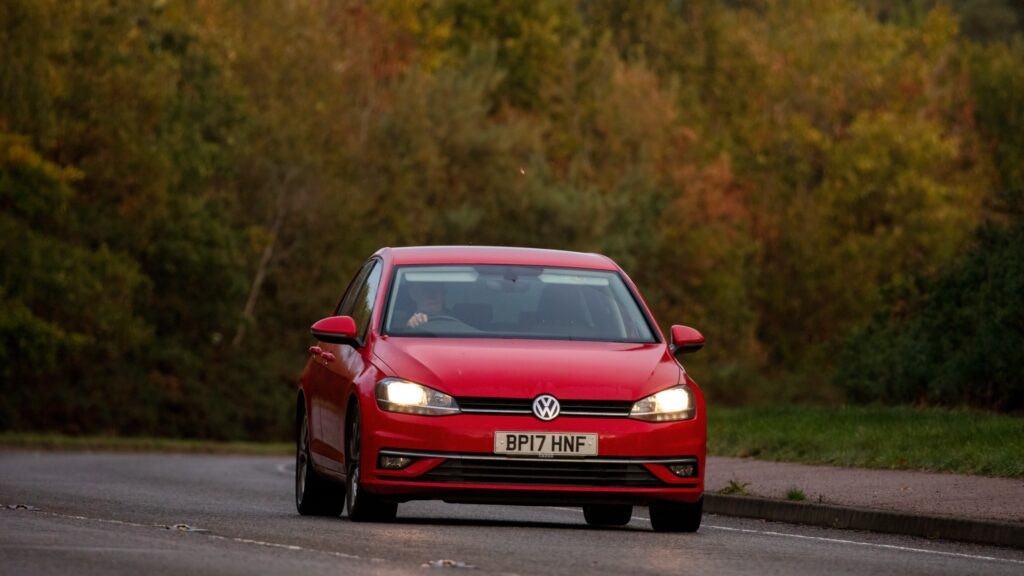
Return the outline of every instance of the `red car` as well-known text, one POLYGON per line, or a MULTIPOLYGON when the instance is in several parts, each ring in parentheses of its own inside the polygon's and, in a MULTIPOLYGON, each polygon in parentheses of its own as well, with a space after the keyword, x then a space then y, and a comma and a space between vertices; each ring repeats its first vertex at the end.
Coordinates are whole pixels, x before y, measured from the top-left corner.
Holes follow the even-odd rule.
POLYGON ((676 360, 676 356, 702 348, 705 339, 694 329, 676 324, 667 343, 631 280, 611 259, 601 255, 537 249, 486 247, 383 248, 371 257, 354 277, 333 314, 311 326, 317 340, 301 378, 296 405, 297 427, 296 502, 300 514, 338 516, 346 506, 352 521, 393 521, 399 503, 417 499, 439 499, 449 502, 581 506, 588 524, 623 525, 630 521, 633 505, 648 505, 655 531, 696 531, 701 523, 706 451, 706 416, 702 391, 676 360))

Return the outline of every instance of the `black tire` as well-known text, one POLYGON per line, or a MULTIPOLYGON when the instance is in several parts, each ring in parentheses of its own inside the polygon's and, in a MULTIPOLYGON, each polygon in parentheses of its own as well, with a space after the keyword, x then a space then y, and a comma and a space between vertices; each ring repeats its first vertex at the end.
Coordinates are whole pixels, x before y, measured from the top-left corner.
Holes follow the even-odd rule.
POLYGON ((658 532, 695 532, 699 529, 702 518, 703 498, 692 504, 672 502, 655 502, 650 504, 649 511, 653 529, 658 532))
POLYGON ((589 525, 600 526, 623 526, 628 524, 631 520, 633 509, 633 505, 587 505, 583 507, 584 518, 589 525))
POLYGON ((309 446, 308 418, 303 410, 296 436, 296 458, 295 493, 297 510, 301 515, 338 517, 342 512, 345 500, 344 486, 326 479, 316 472, 311 461, 309 446))
POLYGON ((346 492, 345 502, 348 512, 348 517, 354 522, 389 522, 395 519, 397 512, 397 503, 385 501, 374 495, 363 490, 360 479, 361 474, 362 441, 361 420, 357 407, 353 407, 350 411, 348 433, 346 437, 346 492))

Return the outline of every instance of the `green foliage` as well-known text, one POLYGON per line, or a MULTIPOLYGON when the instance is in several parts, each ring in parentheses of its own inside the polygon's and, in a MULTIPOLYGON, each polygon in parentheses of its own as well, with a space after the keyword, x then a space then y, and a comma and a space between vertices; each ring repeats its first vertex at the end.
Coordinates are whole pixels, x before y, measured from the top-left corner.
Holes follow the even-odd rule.
POLYGON ((578 17, 571 3, 549 0, 524 3, 513 0, 499 0, 483 3, 472 0, 446 0, 436 8, 440 19, 448 21, 451 31, 447 41, 456 54, 470 54, 482 48, 494 48, 497 65, 506 72, 493 92, 496 104, 508 104, 529 109, 537 106, 545 88, 564 72, 561 54, 564 47, 572 42, 579 31, 578 17))
POLYGON ((928 409, 905 407, 759 407, 727 408, 712 406, 708 412, 709 453, 718 456, 753 457, 766 460, 800 462, 852 467, 938 471, 1001 477, 1024 478, 1024 420, 1018 417, 970 410, 928 409))
POLYGON ((240 262, 244 261, 239 236, 228 224, 228 217, 217 206, 202 198, 187 197, 173 199, 166 215, 156 226, 153 239, 141 256, 146 275, 160 286, 154 290, 147 316, 159 332, 174 335, 186 346, 197 344, 216 345, 226 338, 229 331, 234 328, 237 312, 224 304, 241 302, 245 295, 246 281, 240 262))
POLYGON ((1024 92, 1024 39, 1019 38, 1010 45, 997 44, 976 48, 972 55, 972 81, 977 100, 975 114, 980 127, 991 144, 994 164, 1000 175, 1003 187, 1013 189, 1024 189, 1024 165, 1020 160, 1024 155, 1024 107, 1021 96, 1024 92))
POLYGON ((989 223, 979 229, 974 244, 957 264, 936 277, 919 279, 916 290, 893 298, 891 313, 880 314, 868 325, 850 337, 843 352, 835 379, 851 400, 858 402, 892 402, 950 405, 962 404, 1009 411, 1024 409, 1024 382, 1020 368, 1024 360, 1024 191, 1006 192, 1002 200, 1007 224, 989 223))
POLYGON ((134 261, 103 246, 93 250, 76 244, 71 236, 69 206, 74 196, 70 184, 78 175, 43 159, 23 138, 0 134, 0 202, 5 210, 0 215, 0 342, 0 375, 7 401, 0 413, 0 427, 25 426, 52 426, 58 414, 76 401, 66 399, 76 382, 99 366, 116 361, 119 356, 139 350, 149 338, 149 330, 131 305, 145 290, 147 283, 134 261), (64 393, 48 406, 37 400, 51 395, 46 392, 41 394, 30 384, 40 382, 67 382, 62 386, 52 386, 64 393))
POLYGON ((19 219, 37 230, 57 231, 68 225, 70 201, 72 196, 71 183, 81 176, 73 170, 62 168, 42 158, 26 139, 9 134, 0 134, 0 164, 3 170, 0 174, 0 208, 8 215, 19 219))
POLYGON ((899 2, 892 2, 888 0, 859 0, 859 2, 883 20, 909 26, 919 25, 929 12, 938 6, 943 6, 955 11, 961 22, 961 26, 966 36, 981 41, 1003 41, 1010 40, 1024 29, 1024 5, 1013 0, 906 0, 899 2))
POLYGON ((359 262, 381 245, 461 243, 540 246, 608 253, 627 269, 662 322, 691 324, 706 333, 710 346, 686 364, 716 402, 836 401, 859 390, 829 384, 840 348, 877 373, 886 398, 911 402, 967 402, 1005 409, 1021 369, 992 355, 1014 345, 1016 279, 1010 229, 991 225, 970 244, 975 226, 995 202, 991 190, 1022 186, 1024 69, 1018 9, 1001 0, 964 3, 813 0, 802 2, 511 2, 373 0, 369 2, 70 2, 10 0, 0 13, 0 323, 5 401, 0 428, 262 439, 287 438, 293 389, 308 343, 307 326, 332 308, 359 262), (895 318, 863 329, 894 343, 884 348, 847 335, 877 314, 895 318), (989 351, 961 346, 937 311, 989 351), (962 391, 966 379, 991 382, 991 390, 962 391))
POLYGON ((749 483, 744 482, 734 479, 730 479, 727 485, 718 491, 719 494, 730 495, 747 495, 749 483))
POLYGON ((947 261, 961 246, 976 217, 980 199, 991 183, 985 179, 984 165, 972 157, 977 137, 968 118, 956 115, 964 97, 949 87, 961 86, 955 22, 945 11, 932 12, 919 29, 887 27, 839 2, 823 2, 813 13, 792 2, 762 14, 741 11, 727 16, 728 28, 747 31, 726 39, 743 55, 740 61, 718 60, 718 74, 736 66, 731 78, 757 68, 748 82, 759 98, 746 98, 747 91, 731 90, 713 105, 728 111, 735 172, 745 175, 757 195, 747 201, 758 222, 753 233, 761 246, 758 276, 759 334, 771 364, 813 373, 828 368, 829 345, 874 308, 880 286, 898 281, 907 269, 931 268, 947 261), (933 78, 944 78, 939 89, 933 78))
POLYGON ((295 449, 292 442, 284 443, 218 442, 199 440, 186 440, 163 438, 143 437, 89 436, 83 437, 54 434, 24 433, 0 432, 0 446, 19 449, 66 451, 76 450, 85 451, 152 452, 167 453, 248 455, 261 456, 287 456, 295 449))
POLYGON ((0 72, 0 132, 13 132, 30 135, 39 140, 48 138, 53 127, 53 120, 51 107, 55 92, 51 75, 52 69, 47 59, 50 52, 54 50, 57 40, 46 34, 47 26, 60 21, 62 14, 59 6, 48 0, 9 0, 0 5, 0 72))
POLYGON ((786 492, 785 496, 787 500, 794 501, 805 501, 806 497, 805 493, 801 489, 794 487, 790 487, 786 492))
MULTIPOLYGON (((187 401, 178 401, 182 388, 207 389, 206 373, 218 350, 209 343, 233 329, 244 290, 244 260, 239 256, 241 239, 223 207, 219 188, 238 115, 239 100, 217 65, 217 53, 209 50, 175 10, 140 1, 116 4, 86 3, 67 5, 68 18, 54 19, 47 35, 19 36, 25 51, 47 59, 32 71, 40 75, 47 116, 62 136, 49 148, 33 147, 27 138, 0 137, 0 194, 3 264, 0 275, 4 306, 5 389, 15 382, 3 415, 3 428, 46 428, 74 432, 156 432, 181 435, 215 435, 194 425, 197 420, 211 420, 209 394, 192 394, 187 401), (23 356, 33 362, 6 362, 23 356)), ((45 127, 41 120, 25 128, 46 147, 45 127)), ((237 436, 249 434, 241 425, 220 427, 237 436)))

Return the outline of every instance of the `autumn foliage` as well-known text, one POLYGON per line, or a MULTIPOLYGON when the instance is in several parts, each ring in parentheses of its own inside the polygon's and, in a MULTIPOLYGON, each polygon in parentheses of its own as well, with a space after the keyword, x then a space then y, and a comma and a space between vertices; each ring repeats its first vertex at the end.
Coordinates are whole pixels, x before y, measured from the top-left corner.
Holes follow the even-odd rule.
MULTIPOLYGON (((617 260, 636 281, 660 319, 702 329, 710 345, 686 365, 716 403, 873 401, 960 404, 1009 409, 1021 407, 1022 353, 1005 346, 997 359, 958 340, 964 352, 952 360, 922 334, 952 327, 929 312, 989 309, 970 294, 1006 262, 1021 267, 1021 243, 1002 241, 1021 213, 998 208, 1002 191, 1024 188, 1024 40, 1024 14, 1009 1, 959 7, 942 2, 802 1, 631 1, 319 0, 230 2, 209 0, 9 0, 0 5, 0 372, 3 388, 0 428, 262 439, 287 438, 294 381, 305 358, 309 323, 329 313, 360 262, 378 247, 418 244, 505 244, 603 252, 617 260), (919 365, 956 361, 963 369, 943 372, 940 391, 919 365)), ((1019 342, 1024 325, 1009 311, 1000 323, 972 328, 988 340, 1019 342)), ((1019 273, 983 299, 1018 297, 1019 273)))

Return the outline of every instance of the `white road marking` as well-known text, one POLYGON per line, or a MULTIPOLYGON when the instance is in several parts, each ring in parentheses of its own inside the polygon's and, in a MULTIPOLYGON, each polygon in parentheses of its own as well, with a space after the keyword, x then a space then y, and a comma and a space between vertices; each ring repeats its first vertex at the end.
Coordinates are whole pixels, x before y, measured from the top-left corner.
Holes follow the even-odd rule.
POLYGON ((277 471, 284 474, 291 474, 294 470, 294 468, 289 469, 292 465, 288 463, 282 463, 284 464, 279 464, 276 468, 277 471))
POLYGON ((709 525, 705 525, 704 527, 718 530, 774 536, 842 544, 871 547, 901 551, 970 559, 1009 563, 1024 565, 1024 561, 1012 559, 968 554, 924 549, 894 545, 829 538, 786 533, 781 532, 746 529, 709 525))
MULTIPOLYGON (((208 536, 214 539, 246 544, 304 552, 313 552, 346 559, 363 560, 364 558, 360 556, 340 552, 307 548, 301 546, 277 543, 257 540, 237 537, 228 537, 212 534, 208 536)), ((372 558, 367 559, 374 562, 383 562, 383 559, 372 558)))
MULTIPOLYGON (((894 545, 812 536, 772 531, 737 528, 702 524, 702 528, 726 531, 824 542, 868 547, 967 559, 1016 564, 1024 565, 1024 561, 1012 559, 968 554, 924 549, 894 545)), ((374 562, 385 562, 382 558, 364 558, 360 556, 333 551, 314 549, 293 545, 270 542, 237 537, 230 537, 207 533, 202 533, 205 537, 239 543, 297 551, 318 553, 346 559, 367 560, 374 562)), ((134 527, 172 529, 173 527, 167 525, 138 523, 126 521, 57 513, 36 510, 32 513, 55 517, 134 527)), ((582 515, 582 510, 576 508, 550 507, 551 509, 574 512, 582 515)), ((633 515, 631 519, 650 523, 650 518, 633 515)))
MULTIPOLYGON (((333 551, 308 548, 295 545, 277 543, 238 537, 223 536, 199 530, 193 532, 201 534, 205 537, 224 541, 304 552, 310 552, 329 555, 340 558, 356 560, 367 560, 373 562, 384 562, 385 560, 377 558, 366 558, 356 555, 333 551)), ((176 530, 175 526, 156 524, 146 524, 119 520, 99 518, 35 510, 33 513, 52 517, 132 527, 151 528, 158 528, 168 530, 176 530)))
MULTIPOLYGON (((968 559, 1019 564, 1024 565, 1024 561, 1012 559, 968 554, 924 549, 893 545, 832 538, 812 536, 773 531, 748 529, 702 524, 701 528, 734 532, 799 539, 878 548, 885 549, 968 559)), ((581 509, 558 507, 551 507, 555 509, 576 512, 582 514, 581 509)), ((641 516, 632 516, 631 519, 650 523, 650 519, 641 516)))
POLYGON ((82 545, 78 546, 72 545, 27 545, 19 543, 17 544, 0 544, 0 549, 5 549, 21 551, 26 550, 79 552, 83 551, 90 552, 108 552, 131 553, 148 553, 159 549, 145 548, 107 547, 92 546, 82 545))
POLYGON ((151 524, 145 524, 119 520, 95 518, 78 515, 64 514, 36 510, 34 513, 53 517, 110 524, 133 527, 170 529, 167 525, 151 524))

